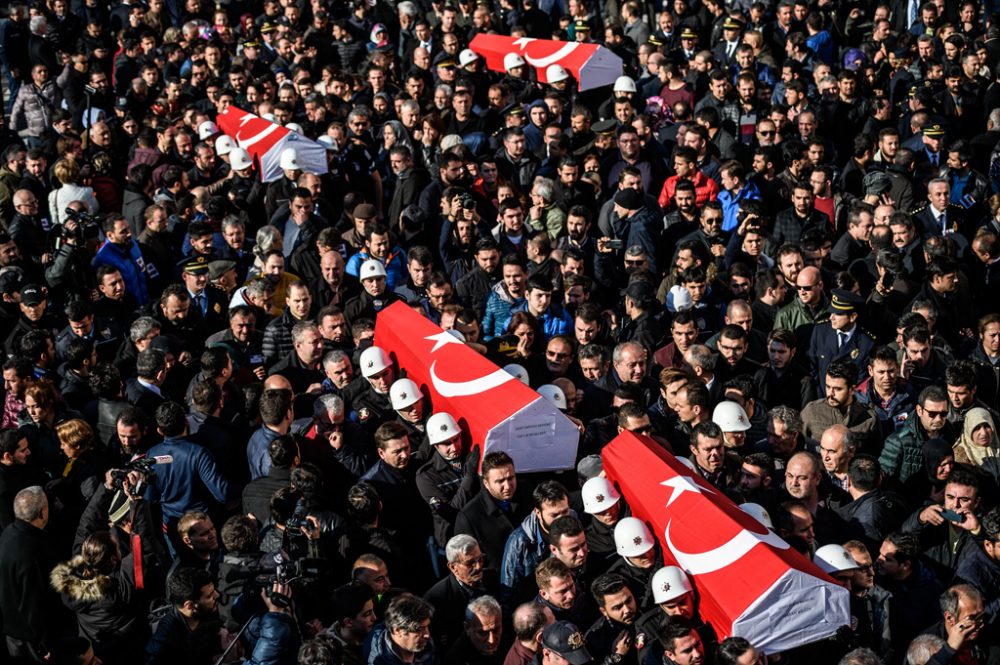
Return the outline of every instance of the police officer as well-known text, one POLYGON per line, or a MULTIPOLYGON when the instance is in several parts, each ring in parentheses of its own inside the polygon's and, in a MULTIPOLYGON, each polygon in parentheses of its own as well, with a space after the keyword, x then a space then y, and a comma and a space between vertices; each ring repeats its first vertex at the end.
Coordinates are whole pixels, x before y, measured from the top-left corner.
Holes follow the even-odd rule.
POLYGON ((418 385, 412 380, 405 378, 400 378, 394 382, 390 388, 389 394, 391 404, 397 415, 395 420, 406 428, 415 459, 420 462, 429 459, 433 451, 427 435, 426 421, 430 414, 426 408, 425 397, 418 385))
POLYGON ((416 478, 418 490, 431 508, 434 520, 434 535, 438 546, 443 548, 454 529, 458 513, 475 494, 479 487, 477 475, 479 456, 477 447, 467 453, 462 439, 463 433, 452 415, 446 412, 432 414, 427 421, 427 436, 435 451, 431 458, 418 470, 416 478))
POLYGON ((698 633, 707 651, 714 652, 718 640, 713 628, 701 619, 696 607, 696 598, 688 575, 677 566, 665 566, 654 572, 651 582, 653 601, 657 605, 641 615, 636 622, 639 631, 646 635, 647 639, 640 662, 646 662, 644 653, 650 649, 658 649, 662 652, 665 646, 658 637, 662 629, 673 619, 682 619, 690 622, 698 633))
POLYGON ((828 309, 830 320, 816 325, 813 329, 808 352, 813 375, 816 380, 821 395, 824 391, 824 377, 829 364, 835 360, 843 358, 848 360, 858 368, 866 367, 867 357, 874 347, 874 339, 858 326, 858 310, 865 301, 852 292, 834 288, 828 309))
POLYGON ((383 423, 395 419, 389 396, 389 389, 395 378, 395 369, 386 352, 380 347, 372 346, 362 352, 359 363, 362 376, 366 379, 369 385, 354 400, 354 412, 358 422, 373 432, 383 423))
POLYGON ((619 521, 614 530, 614 539, 617 551, 620 557, 607 571, 624 576, 638 604, 640 611, 644 611, 652 605, 651 581, 652 575, 662 562, 652 535, 644 523, 636 517, 625 517, 619 521))

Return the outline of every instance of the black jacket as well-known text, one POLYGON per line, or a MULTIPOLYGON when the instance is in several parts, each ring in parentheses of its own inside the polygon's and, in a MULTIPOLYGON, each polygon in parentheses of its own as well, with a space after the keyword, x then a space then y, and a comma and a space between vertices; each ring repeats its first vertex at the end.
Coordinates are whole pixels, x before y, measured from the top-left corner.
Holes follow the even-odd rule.
POLYGON ((53 638, 57 635, 59 626, 58 619, 64 616, 57 596, 49 584, 49 574, 56 565, 55 549, 44 531, 22 520, 17 520, 0 534, 0 614, 3 620, 3 631, 7 636, 30 643, 43 653, 51 647, 53 638))
POLYGON ((486 560, 486 567, 499 571, 502 561, 504 548, 509 534, 522 522, 530 507, 515 497, 508 512, 503 511, 488 491, 482 490, 463 507, 456 518, 454 533, 471 535, 476 539, 486 560))
POLYGON ((272 465, 266 476, 254 480, 247 484, 243 491, 242 498, 242 512, 253 514, 260 522, 262 527, 272 523, 270 508, 270 501, 275 492, 281 488, 290 486, 290 468, 279 468, 272 465))
POLYGON ((466 586, 459 582, 455 576, 449 573, 446 577, 440 580, 425 593, 424 599, 435 608, 431 629, 436 645, 440 648, 449 648, 462 633, 465 620, 465 608, 471 600, 484 595, 491 595, 496 598, 499 590, 499 581, 495 571, 485 571, 480 585, 475 588, 466 586))
POLYGON ((127 381, 125 387, 125 398, 131 404, 141 409, 147 416, 152 417, 155 413, 157 407, 165 401, 164 397, 155 393, 139 383, 138 378, 132 378, 127 381))
POLYGON ((893 492, 880 489, 875 489, 839 507, 837 512, 847 525, 851 535, 864 541, 871 551, 877 551, 886 535, 896 530, 906 517, 906 507, 901 497, 893 492))
POLYGON ((416 476, 416 484, 421 495, 431 508, 434 519, 434 535, 439 546, 444 547, 453 532, 458 513, 478 491, 480 486, 476 472, 478 465, 478 454, 472 456, 470 452, 462 462, 458 469, 439 454, 433 454, 432 458, 419 469, 416 476))

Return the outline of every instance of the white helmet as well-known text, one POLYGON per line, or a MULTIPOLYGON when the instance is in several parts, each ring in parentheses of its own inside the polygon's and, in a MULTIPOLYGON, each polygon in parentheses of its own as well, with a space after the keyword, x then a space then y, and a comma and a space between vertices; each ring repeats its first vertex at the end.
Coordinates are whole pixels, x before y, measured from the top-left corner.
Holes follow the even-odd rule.
POLYGON ((280 168, 284 170, 302 170, 302 166, 295 148, 290 147, 285 149, 280 153, 279 164, 280 168))
POLYGON ((294 122, 290 122, 285 125, 285 128, 289 130, 300 134, 304 134, 303 127, 299 124, 294 122))
POLYGON ((474 51, 468 48, 466 48, 459 53, 459 66, 464 67, 475 61, 479 60, 479 55, 474 51))
POLYGON ((615 505, 620 499, 620 495, 614 486, 606 477, 596 476, 586 481, 581 489, 584 511, 589 514, 595 514, 603 512, 615 505))
POLYGON ((446 412, 440 412, 431 415, 426 424, 426 430, 429 442, 434 445, 444 442, 456 436, 461 435, 461 430, 452 415, 446 412))
POLYGON ((529 378, 526 369, 520 365, 515 363, 511 363, 504 366, 502 369, 509 374, 517 378, 522 383, 525 385, 529 385, 529 378))
POLYGON ((742 406, 735 402, 726 400, 719 403, 714 409, 712 418, 713 422, 721 428, 723 432, 742 432, 750 429, 751 425, 745 411, 742 406))
POLYGON ((619 555, 626 557, 642 556, 655 546, 652 535, 644 523, 636 517, 625 517, 619 521, 614 530, 614 538, 616 549, 619 555))
POLYGON ((829 544, 819 548, 814 554, 813 561, 819 568, 828 574, 859 569, 858 565, 848 550, 841 545, 837 544, 829 544))
POLYGON ((546 399, 561 411, 567 410, 567 403, 565 395, 562 389, 557 386, 550 384, 546 384, 539 387, 537 391, 542 397, 546 399))
POLYGON ((388 355, 382 348, 375 346, 371 346, 363 351, 360 357, 360 366, 362 375, 366 378, 373 376, 391 366, 391 362, 388 355))
POLYGON ((570 76, 565 68, 558 64, 551 64, 546 70, 546 77, 549 83, 554 83, 567 80, 570 76))
POLYGON ((774 531, 773 523, 769 514, 765 508, 759 504, 750 502, 746 502, 739 505, 738 507, 745 513, 749 515, 770 530, 774 531))
POLYGON ((390 388, 389 394, 392 407, 395 410, 399 410, 404 409, 414 404, 424 397, 422 392, 415 382, 407 378, 401 378, 394 382, 390 388))
POLYGON ((245 149, 236 147, 230 153, 230 165, 235 170, 241 170, 252 167, 253 162, 251 156, 245 149))
POLYGON ((335 140, 330 136, 324 133, 315 140, 323 146, 329 152, 337 152, 337 145, 335 140))
POLYGON ((630 77, 626 75, 622 75, 617 78, 613 87, 613 92, 625 92, 636 93, 637 91, 635 81, 630 77))
POLYGON ((507 53, 504 57, 504 69, 507 71, 517 67, 526 65, 526 62, 522 56, 516 53, 507 53))
POLYGON ((359 272, 359 279, 363 281, 363 280, 382 277, 383 278, 387 277, 387 274, 384 265, 379 261, 372 259, 364 261, 359 272))
POLYGON ((220 135, 215 141, 215 149, 217 154, 221 156, 232 153, 231 152, 238 147, 233 138, 227 135, 220 135))
POLYGON ((651 582, 654 603, 661 604, 673 600, 693 591, 689 577, 681 568, 674 566, 665 566, 654 573, 651 582))
POLYGON ((215 122, 209 120, 205 120, 199 124, 198 128, 199 140, 203 141, 215 134, 219 132, 219 129, 215 122))

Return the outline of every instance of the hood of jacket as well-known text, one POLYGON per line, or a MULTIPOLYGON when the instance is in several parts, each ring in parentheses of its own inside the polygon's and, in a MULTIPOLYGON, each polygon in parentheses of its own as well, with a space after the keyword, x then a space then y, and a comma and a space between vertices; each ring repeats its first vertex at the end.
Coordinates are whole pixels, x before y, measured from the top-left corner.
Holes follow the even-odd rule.
POLYGON ((57 565, 50 574, 50 581, 53 588, 58 592, 67 596, 74 601, 96 603, 106 598, 111 590, 114 582, 109 576, 101 575, 91 578, 84 578, 86 568, 82 556, 77 556, 69 561, 57 565))

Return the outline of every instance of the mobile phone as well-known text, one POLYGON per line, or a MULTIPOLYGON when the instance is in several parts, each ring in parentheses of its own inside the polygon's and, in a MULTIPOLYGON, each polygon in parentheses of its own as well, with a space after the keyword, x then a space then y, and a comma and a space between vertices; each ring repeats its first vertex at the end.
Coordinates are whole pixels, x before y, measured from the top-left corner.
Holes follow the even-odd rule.
POLYGON ((610 239, 605 242, 605 247, 612 250, 619 250, 623 248, 623 241, 619 239, 610 239))
POLYGON ((963 522, 967 515, 958 513, 952 510, 943 510, 940 514, 942 518, 952 522, 959 523, 963 522))

